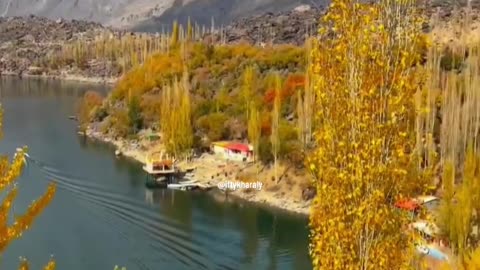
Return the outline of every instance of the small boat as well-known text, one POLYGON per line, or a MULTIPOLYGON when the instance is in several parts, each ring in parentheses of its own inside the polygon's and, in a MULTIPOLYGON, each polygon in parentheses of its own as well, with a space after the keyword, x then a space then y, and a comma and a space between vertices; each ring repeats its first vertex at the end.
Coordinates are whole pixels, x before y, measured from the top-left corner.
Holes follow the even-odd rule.
POLYGON ((194 184, 198 182, 199 181, 191 179, 185 178, 183 178, 188 180, 186 180, 180 181, 179 184, 194 184))
POLYGON ((208 190, 209 188, 209 187, 202 184, 193 182, 194 183, 187 183, 169 184, 168 183, 167 188, 172 189, 180 190, 184 191, 199 190, 208 190))
POLYGON ((199 188, 200 187, 196 184, 192 184, 186 183, 188 184, 182 183, 178 183, 180 184, 169 184, 168 183, 167 188, 172 189, 180 190, 185 191, 194 190, 199 188))
POLYGON ((76 121, 79 119, 75 116, 72 115, 68 117, 71 121, 72 120, 76 121))
POLYGON ((145 184, 147 188, 167 188, 168 184, 167 177, 163 176, 156 178, 149 178, 146 182, 145 184))

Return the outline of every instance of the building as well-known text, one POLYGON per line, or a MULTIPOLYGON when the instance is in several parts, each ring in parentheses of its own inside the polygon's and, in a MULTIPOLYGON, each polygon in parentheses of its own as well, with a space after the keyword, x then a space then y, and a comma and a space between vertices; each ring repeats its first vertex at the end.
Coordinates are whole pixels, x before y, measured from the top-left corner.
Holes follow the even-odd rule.
POLYGON ((235 142, 222 141, 220 142, 215 142, 211 144, 211 151, 215 154, 220 155, 227 160, 250 162, 254 161, 253 152, 253 147, 247 144, 235 142))
POLYGON ((154 175, 167 174, 171 174, 176 172, 174 161, 172 158, 162 152, 157 152, 151 154, 147 156, 145 162, 145 166, 142 168, 148 173, 154 175))

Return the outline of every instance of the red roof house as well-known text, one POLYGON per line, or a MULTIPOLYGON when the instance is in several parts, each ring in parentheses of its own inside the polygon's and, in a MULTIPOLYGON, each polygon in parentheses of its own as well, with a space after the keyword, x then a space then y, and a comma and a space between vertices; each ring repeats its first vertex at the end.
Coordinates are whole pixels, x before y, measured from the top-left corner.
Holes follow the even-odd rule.
POLYGON ((249 161, 253 160, 253 151, 250 145, 237 142, 214 142, 212 145, 213 152, 219 154, 223 154, 225 159, 241 161, 249 161))

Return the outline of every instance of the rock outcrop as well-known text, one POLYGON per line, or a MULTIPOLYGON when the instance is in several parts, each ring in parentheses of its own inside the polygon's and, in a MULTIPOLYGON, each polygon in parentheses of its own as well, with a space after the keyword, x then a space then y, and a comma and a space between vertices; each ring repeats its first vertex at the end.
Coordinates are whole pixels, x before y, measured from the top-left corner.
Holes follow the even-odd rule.
POLYGON ((70 42, 78 40, 82 40, 86 42, 91 41, 101 33, 119 34, 122 33, 105 27, 97 23, 74 20, 69 21, 61 19, 55 21, 40 17, 32 16, 27 17, 22 17, 0 18, 0 74, 33 75, 47 75, 54 76, 71 75, 87 77, 107 77, 118 76, 118 70, 109 63, 99 63, 91 62, 87 63, 88 67, 83 70, 76 70, 72 67, 66 66, 62 69, 54 71, 44 69, 41 62, 47 60, 48 56, 62 50, 62 46, 70 42))
POLYGON ((325 9, 314 8, 308 5, 302 5, 288 12, 268 13, 256 16, 242 18, 234 21, 226 28, 217 30, 213 35, 207 35, 207 38, 212 39, 216 42, 232 43, 241 42, 246 42, 259 45, 264 44, 281 44, 286 43, 300 45, 304 43, 307 36, 314 35, 317 29, 317 24, 320 18, 324 14, 325 9))

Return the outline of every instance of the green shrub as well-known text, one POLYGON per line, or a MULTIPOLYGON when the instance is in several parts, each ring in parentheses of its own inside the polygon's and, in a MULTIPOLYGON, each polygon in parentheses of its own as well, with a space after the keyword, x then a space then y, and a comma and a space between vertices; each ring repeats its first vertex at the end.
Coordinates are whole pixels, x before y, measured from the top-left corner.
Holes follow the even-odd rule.
POLYGON ((217 141, 227 139, 229 135, 228 129, 224 126, 228 118, 225 114, 221 113, 213 113, 211 114, 205 115, 201 117, 196 121, 195 125, 198 130, 207 136, 210 141, 217 141))

